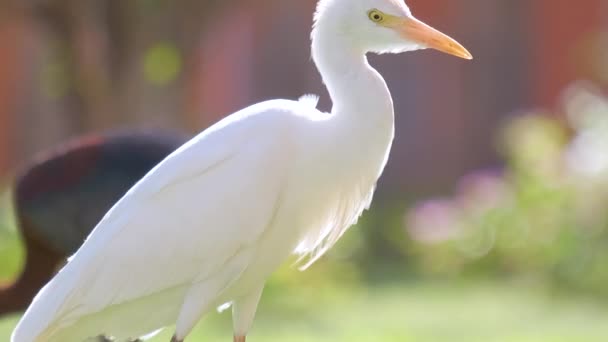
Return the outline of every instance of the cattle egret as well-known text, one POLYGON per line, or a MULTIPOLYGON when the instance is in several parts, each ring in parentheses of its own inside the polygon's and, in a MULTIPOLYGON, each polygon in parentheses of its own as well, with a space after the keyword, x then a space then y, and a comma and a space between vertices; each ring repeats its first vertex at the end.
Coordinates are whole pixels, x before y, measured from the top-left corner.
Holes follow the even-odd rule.
POLYGON ((202 316, 214 308, 227 303, 232 305, 234 341, 242 342, 250 328, 266 279, 292 252, 308 258, 304 266, 310 265, 330 248, 370 203, 376 182, 386 163, 394 132, 392 99, 384 79, 367 63, 366 52, 399 52, 429 47, 467 59, 472 57, 460 44, 414 18, 402 0, 321 0, 318 5, 312 37, 312 56, 333 101, 331 114, 316 110, 316 97, 304 96, 299 101, 275 100, 259 103, 232 114, 204 131, 171 154, 141 180, 106 214, 71 260, 37 295, 12 335, 12 342, 46 341, 76 341, 102 333, 121 339, 138 337, 174 323, 176 328, 172 341, 183 341, 202 316))
POLYGON ((65 261, 67 257, 75 252, 108 209, 154 166, 186 141, 186 136, 178 133, 153 130, 120 130, 101 134, 92 134, 76 138, 44 151, 36 156, 16 177, 13 193, 14 206, 18 230, 25 246, 25 264, 22 272, 14 283, 0 290, 0 315, 24 310, 39 290, 53 275, 65 261))

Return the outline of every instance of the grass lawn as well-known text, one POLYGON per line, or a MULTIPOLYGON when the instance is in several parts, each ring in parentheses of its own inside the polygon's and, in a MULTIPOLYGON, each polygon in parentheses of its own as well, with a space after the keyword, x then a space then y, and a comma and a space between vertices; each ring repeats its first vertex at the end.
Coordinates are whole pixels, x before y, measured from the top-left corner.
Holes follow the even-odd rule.
MULTIPOLYGON (((337 342, 380 341, 460 341, 559 342, 608 341, 608 307, 591 299, 555 297, 551 298, 542 291, 519 285, 508 286, 488 283, 463 285, 433 284, 404 284, 380 286, 363 289, 315 289, 302 287, 286 290, 274 290, 263 298, 253 330, 248 341, 254 342, 270 341, 292 342, 317 341, 337 342)), ((188 341, 231 341, 230 314, 213 314, 202 321, 188 341)), ((18 317, 11 317, 0 320, 0 341, 7 341, 18 317)), ((168 329, 150 341, 169 341, 172 329, 168 329)))
MULTIPOLYGON (((349 287, 350 281, 317 281, 337 270, 324 267, 322 262, 302 274, 293 269, 279 271, 263 296, 248 342, 361 342, 379 341, 388 342, 444 342, 600 342, 608 341, 608 304, 582 296, 548 294, 542 287, 527 283, 483 282, 417 282, 393 281, 369 287, 349 287)), ((7 224, 0 226, 0 280, 12 277, 19 268, 22 252, 16 241, 14 230, 7 224)), ((212 313, 200 323, 188 341, 232 341, 230 316, 227 312, 222 314, 212 313)), ((0 341, 8 341, 18 316, 0 318, 0 341)), ((150 341, 155 342, 168 342, 173 330, 169 328, 150 341)))

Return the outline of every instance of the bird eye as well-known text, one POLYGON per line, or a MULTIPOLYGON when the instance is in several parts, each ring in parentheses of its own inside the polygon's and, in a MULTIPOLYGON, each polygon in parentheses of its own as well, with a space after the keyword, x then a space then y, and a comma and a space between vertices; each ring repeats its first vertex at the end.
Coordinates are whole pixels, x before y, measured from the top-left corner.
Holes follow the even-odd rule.
POLYGON ((368 12, 368 16, 370 20, 376 23, 379 23, 383 21, 384 20, 384 16, 383 13, 378 10, 374 9, 368 12))

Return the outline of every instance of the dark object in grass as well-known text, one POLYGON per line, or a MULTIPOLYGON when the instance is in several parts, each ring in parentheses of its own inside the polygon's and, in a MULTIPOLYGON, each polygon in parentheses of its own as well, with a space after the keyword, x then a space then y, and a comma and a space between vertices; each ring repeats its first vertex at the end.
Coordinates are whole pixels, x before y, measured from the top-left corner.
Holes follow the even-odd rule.
POLYGON ((0 290, 0 315, 24 310, 39 290, 54 274, 67 258, 77 250, 98 222, 117 200, 121 198, 130 188, 150 170, 189 138, 185 135, 167 132, 142 130, 122 130, 98 135, 87 135, 50 149, 38 155, 17 177, 13 192, 15 215, 25 249, 25 266, 17 280, 10 286, 0 290))

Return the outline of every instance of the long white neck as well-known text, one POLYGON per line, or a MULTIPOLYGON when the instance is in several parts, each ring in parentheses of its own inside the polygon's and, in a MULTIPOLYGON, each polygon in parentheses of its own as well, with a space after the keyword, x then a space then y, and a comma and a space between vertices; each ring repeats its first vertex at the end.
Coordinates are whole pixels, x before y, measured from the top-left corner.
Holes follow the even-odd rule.
POLYGON ((344 125, 351 126, 360 124, 370 129, 374 127, 383 128, 392 140, 394 116, 393 102, 386 83, 379 73, 369 65, 364 51, 357 48, 355 44, 343 37, 336 35, 336 31, 324 25, 321 18, 314 30, 312 36, 312 57, 328 89, 333 105, 331 112, 337 120, 342 121, 344 125))

